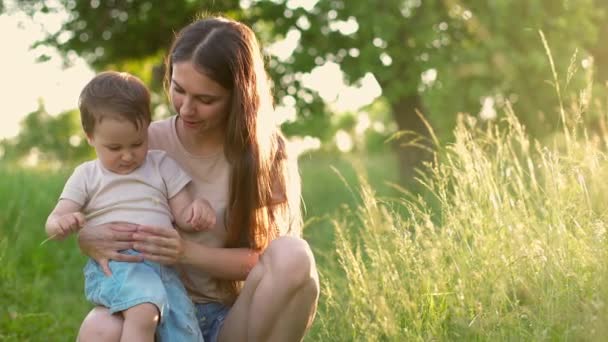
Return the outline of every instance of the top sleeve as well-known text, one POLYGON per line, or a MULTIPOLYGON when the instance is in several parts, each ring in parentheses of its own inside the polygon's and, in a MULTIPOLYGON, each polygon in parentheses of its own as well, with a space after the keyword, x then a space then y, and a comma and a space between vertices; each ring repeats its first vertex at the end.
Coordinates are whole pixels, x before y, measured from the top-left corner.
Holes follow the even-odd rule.
POLYGON ((164 153, 159 163, 159 170, 162 178, 166 186, 168 199, 170 199, 176 195, 192 180, 190 176, 178 165, 176 161, 164 153))
POLYGON ((84 207, 88 197, 88 191, 86 183, 87 175, 87 166, 90 165, 85 163, 77 167, 67 181, 61 194, 59 199, 67 199, 72 201, 84 207))

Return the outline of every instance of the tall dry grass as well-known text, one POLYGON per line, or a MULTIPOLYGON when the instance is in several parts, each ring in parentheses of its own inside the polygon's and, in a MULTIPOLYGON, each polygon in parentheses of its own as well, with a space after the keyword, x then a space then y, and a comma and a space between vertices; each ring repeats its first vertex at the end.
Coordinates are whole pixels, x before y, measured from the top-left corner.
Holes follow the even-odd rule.
POLYGON ((559 80, 552 65, 553 82, 561 104, 557 115, 563 127, 561 132, 543 142, 529 138, 510 106, 498 122, 482 122, 470 116, 460 115, 454 134, 456 140, 447 147, 438 146, 435 160, 418 180, 428 191, 425 195, 402 192, 401 196, 389 198, 378 196, 362 177, 358 206, 345 212, 333 221, 336 232, 336 253, 341 272, 323 275, 325 306, 321 312, 323 318, 318 334, 322 340, 332 341, 512 340, 540 341, 545 340, 601 340, 607 337, 608 304, 607 241, 608 165, 606 155, 608 136, 601 128, 590 134, 581 120, 592 102, 590 87, 567 99, 563 99, 559 80), (340 281, 332 281, 336 274, 342 274, 340 281))

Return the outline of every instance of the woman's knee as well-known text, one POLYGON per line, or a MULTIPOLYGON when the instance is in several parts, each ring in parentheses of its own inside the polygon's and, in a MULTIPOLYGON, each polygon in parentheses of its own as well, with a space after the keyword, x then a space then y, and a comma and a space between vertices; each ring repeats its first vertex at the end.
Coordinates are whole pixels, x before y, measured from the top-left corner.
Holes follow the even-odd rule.
POLYGON ((276 239, 272 241, 262 256, 261 260, 271 271, 274 277, 282 278, 280 283, 293 289, 304 288, 318 292, 318 276, 314 256, 308 244, 305 240, 295 237, 284 236, 276 239))
POLYGON ((79 332, 77 341, 81 342, 96 341, 116 341, 120 340, 122 331, 123 319, 118 315, 111 315, 107 308, 100 307, 96 307, 88 313, 81 325, 79 332))

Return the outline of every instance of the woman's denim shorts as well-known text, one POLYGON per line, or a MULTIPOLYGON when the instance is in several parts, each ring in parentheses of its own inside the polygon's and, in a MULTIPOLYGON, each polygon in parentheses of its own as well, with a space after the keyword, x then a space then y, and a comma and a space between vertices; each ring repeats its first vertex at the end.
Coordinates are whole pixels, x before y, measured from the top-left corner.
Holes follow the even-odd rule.
POLYGON ((212 302, 208 303, 203 303, 195 304, 196 314, 199 324, 200 329, 203 335, 205 342, 216 342, 218 338, 220 330, 229 311, 230 307, 217 302, 212 302))

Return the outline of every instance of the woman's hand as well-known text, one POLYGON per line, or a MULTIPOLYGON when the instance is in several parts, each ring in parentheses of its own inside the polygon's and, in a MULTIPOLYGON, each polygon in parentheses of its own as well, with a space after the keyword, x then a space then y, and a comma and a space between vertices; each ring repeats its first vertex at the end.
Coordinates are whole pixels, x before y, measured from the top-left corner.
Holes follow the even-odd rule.
POLYGON ((146 260, 157 262, 163 264, 174 264, 181 263, 185 252, 185 242, 180 236, 177 230, 172 228, 147 226, 140 225, 132 238, 135 240, 134 249, 140 252, 146 260))
POLYGON ((142 261, 142 256, 121 254, 119 251, 133 248, 133 235, 137 230, 138 225, 127 223, 109 223, 97 226, 87 226, 80 230, 78 234, 78 241, 81 251, 96 261, 107 276, 111 276, 111 271, 108 264, 110 260, 130 262, 138 262, 142 261))

